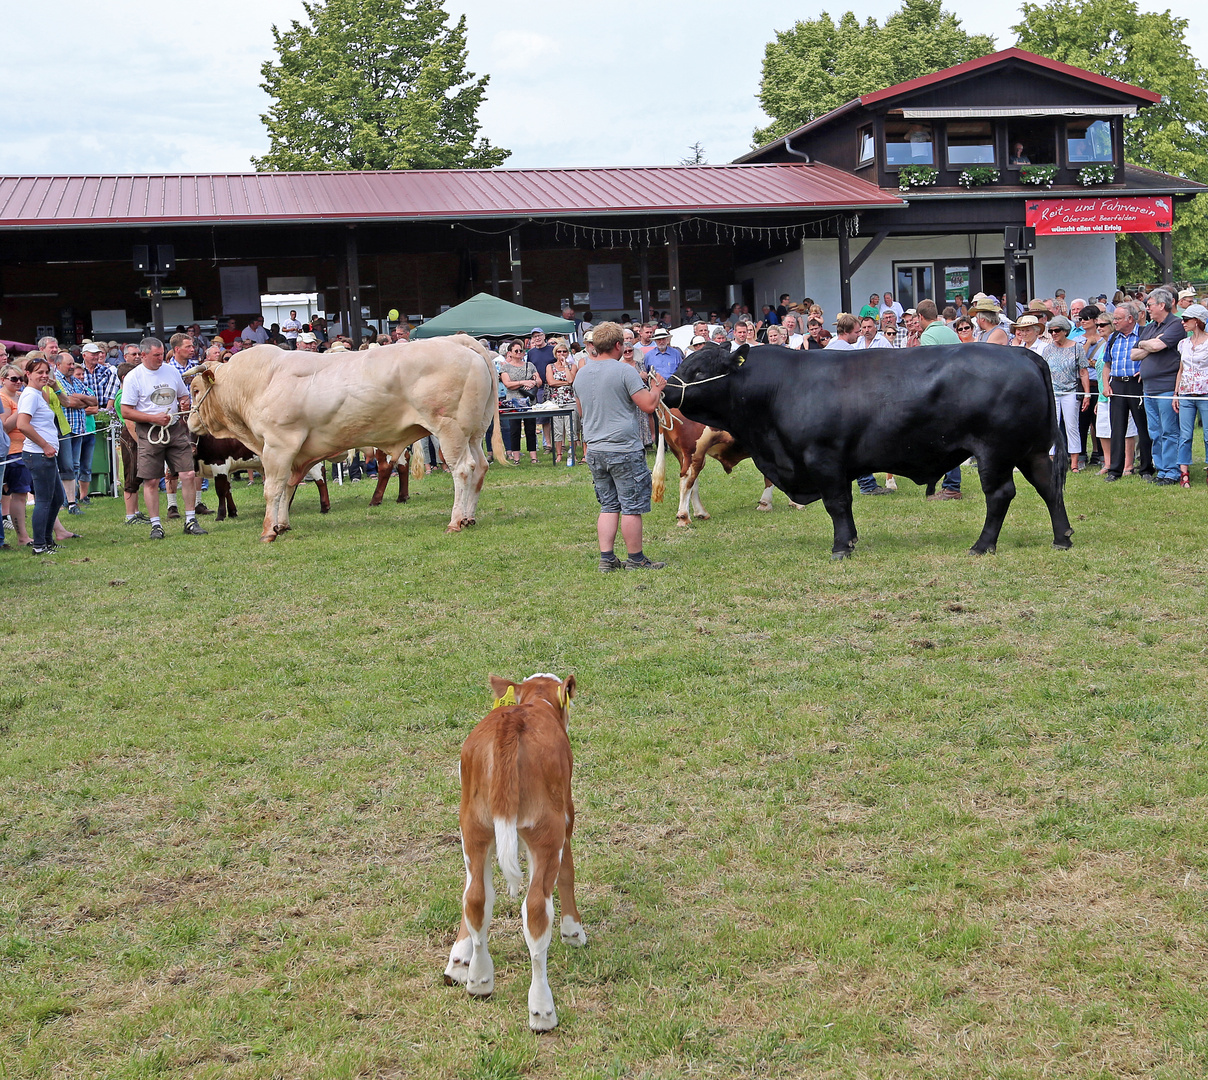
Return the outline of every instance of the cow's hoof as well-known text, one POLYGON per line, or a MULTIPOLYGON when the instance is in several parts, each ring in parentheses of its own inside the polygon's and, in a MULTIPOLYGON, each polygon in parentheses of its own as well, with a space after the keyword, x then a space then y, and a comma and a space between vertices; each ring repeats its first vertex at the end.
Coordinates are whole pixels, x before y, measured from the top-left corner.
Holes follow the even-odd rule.
POLYGON ((558 1024, 556 1012, 551 1005, 548 1012, 544 1011, 530 1012, 529 1023, 530 1029, 535 1032, 545 1032, 553 1030, 558 1024))
POLYGON ((831 558, 834 561, 850 558, 855 553, 851 548, 832 551, 831 558))
POLYGON ((321 514, 328 514, 330 511, 330 505, 321 505, 320 510, 321 514))
POLYGON ((373 498, 370 502, 369 507, 375 507, 380 506, 382 500, 378 498, 373 498))
POLYGON ((234 518, 238 516, 236 510, 232 509, 229 513, 228 517, 234 518))
POLYGON ((982 546, 975 544, 969 550, 970 554, 977 556, 990 554, 991 555, 996 554, 996 545, 990 545, 982 546))
POLYGON ((684 528, 690 527, 690 522, 687 516, 677 516, 676 523, 677 527, 684 528))
POLYGON ((270 543, 274 542, 277 537, 277 533, 270 533, 262 535, 261 540, 265 543, 270 543))
POLYGON ((446 527, 446 533, 456 533, 460 532, 462 528, 460 524, 455 525, 451 524, 446 527))
POLYGON ((763 502, 762 501, 757 504, 756 511, 767 512, 771 512, 773 508, 772 504, 763 502))
POLYGON ((699 512, 694 515, 697 520, 710 520, 710 515, 706 512, 699 512))
POLYGON ((476 525, 476 519, 472 517, 470 518, 463 519, 461 523, 463 527, 470 527, 476 525))
POLYGON ((584 928, 577 922, 568 916, 564 916, 561 925, 561 938, 566 944, 578 947, 586 945, 587 937, 584 928))
POLYGON ((1056 549, 1063 550, 1067 550, 1071 549, 1073 545, 1071 540, 1067 538, 1062 538, 1064 539, 1054 541, 1053 546, 1056 549))

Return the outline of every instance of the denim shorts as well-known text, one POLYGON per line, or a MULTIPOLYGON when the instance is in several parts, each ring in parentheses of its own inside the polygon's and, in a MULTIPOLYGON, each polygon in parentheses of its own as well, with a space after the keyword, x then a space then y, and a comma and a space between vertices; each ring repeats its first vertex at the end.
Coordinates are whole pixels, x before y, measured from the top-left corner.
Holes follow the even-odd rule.
POLYGON ((620 513, 626 515, 640 515, 651 511, 651 474, 643 451, 604 451, 589 449, 586 458, 602 513, 620 513))
POLYGON ((14 460, 10 460, 5 470, 4 477, 4 484, 8 494, 29 494, 32 490, 32 476, 24 463, 19 457, 14 460))

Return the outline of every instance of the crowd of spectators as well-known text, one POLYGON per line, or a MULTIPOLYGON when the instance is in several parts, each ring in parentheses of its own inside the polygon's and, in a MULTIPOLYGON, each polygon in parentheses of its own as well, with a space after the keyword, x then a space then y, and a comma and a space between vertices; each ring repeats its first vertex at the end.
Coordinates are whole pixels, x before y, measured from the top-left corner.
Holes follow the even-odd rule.
MULTIPOLYGON (((802 351, 913 347, 956 342, 998 344, 1034 350, 1051 370, 1061 430, 1074 472, 1095 465, 1106 482, 1137 474, 1156 484, 1190 487, 1195 425, 1208 419, 1208 296, 1198 298, 1192 288, 1159 287, 1147 292, 1066 300, 1065 291, 1019 304, 1011 317, 998 298, 980 294, 956 297, 941 310, 929 299, 905 310, 890 293, 871 295, 858 313, 840 313, 830 322, 812 298, 764 306, 757 321, 743 304, 703 315, 686 308, 680 348, 673 344, 668 312, 654 312, 648 321, 621 316, 620 361, 633 367, 646 385, 671 377, 686 355, 710 342, 734 349, 769 344, 802 351)), ((91 501, 92 459, 98 425, 120 410, 122 383, 144 358, 138 345, 96 341, 63 350, 52 336, 22 358, 10 358, 0 344, 0 480, 4 481, 0 548, 11 547, 6 530, 37 554, 53 553, 66 540, 79 538, 62 516, 82 514, 91 501), (32 494, 36 510, 30 523, 28 505, 32 494)), ((572 334, 547 339, 542 329, 496 344, 504 444, 512 461, 520 462, 521 431, 534 464, 542 441, 568 467, 584 460, 582 425, 576 412, 541 418, 540 405, 556 411, 574 408, 576 377, 595 353, 590 312, 575 320, 572 334)), ((253 317, 241 331, 234 318, 210 340, 197 325, 179 327, 170 340, 165 366, 181 376, 198 360, 225 361, 242 349, 268 341, 295 350, 339 352, 354 348, 350 337, 332 332, 321 316, 302 323, 293 311, 281 327, 253 317)), ((139 491, 152 492, 136 477, 138 444, 128 422, 120 427, 127 523, 152 521, 138 506, 139 491)), ((410 339, 411 326, 404 322, 360 345, 363 350, 410 339)), ((960 498, 960 468, 945 476, 935 499, 960 498)), ((872 476, 858 478, 861 492, 874 495, 897 489, 892 475, 881 487, 872 476)), ((169 517, 178 517, 175 472, 159 483, 168 493, 169 517)), ((657 419, 640 420, 640 439, 648 447, 657 433, 657 419)), ((439 444, 429 444, 429 468, 440 467, 439 444)), ((204 535, 188 507, 189 528, 204 535)), ((199 501, 195 513, 209 512, 199 501)))

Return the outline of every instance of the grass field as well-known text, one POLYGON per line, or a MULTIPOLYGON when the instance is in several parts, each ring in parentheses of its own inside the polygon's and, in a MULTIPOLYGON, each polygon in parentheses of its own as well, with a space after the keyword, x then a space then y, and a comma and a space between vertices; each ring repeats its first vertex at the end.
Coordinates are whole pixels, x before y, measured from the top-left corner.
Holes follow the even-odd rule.
POLYGON ((0 562, 10 621, 0 706, 0 1077, 395 1078, 627 1077, 1196 1078, 1208 1075, 1208 770, 1205 766, 1208 490, 1197 465, 1192 492, 1073 475, 1066 490, 1076 547, 1056 552, 1040 498, 1023 482, 994 557, 970 558, 984 506, 970 469, 963 503, 927 503, 909 482, 896 497, 857 498, 858 556, 832 563, 830 522, 821 508, 755 513, 760 484, 749 461, 728 479, 712 465, 702 486, 713 520, 677 530, 671 501, 647 517, 647 552, 670 563, 659 573, 597 573, 592 486, 584 469, 492 468, 474 530, 446 537, 452 483, 446 475, 418 482, 412 504, 368 509, 369 484, 333 488, 333 513, 320 518, 313 488, 300 491, 289 535, 260 544, 261 490, 237 489, 243 516, 194 539, 173 522, 163 543, 123 526, 117 500, 100 500, 77 525, 86 535, 53 561, 10 552, 0 562), (497 991, 484 1003, 441 981, 458 918, 463 872, 457 830, 458 746, 489 706, 488 672, 519 678, 535 671, 575 672, 576 861, 587 948, 550 947, 550 979, 562 1024, 548 1037, 526 1030, 528 963, 516 901, 500 895, 492 939, 497 991))

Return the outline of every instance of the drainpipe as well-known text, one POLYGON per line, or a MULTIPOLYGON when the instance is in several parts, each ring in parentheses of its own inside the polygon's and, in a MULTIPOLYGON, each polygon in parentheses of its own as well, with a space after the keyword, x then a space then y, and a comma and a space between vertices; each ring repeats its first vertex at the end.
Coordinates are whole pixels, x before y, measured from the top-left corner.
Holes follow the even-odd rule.
POLYGON ((785 149, 789 154, 802 159, 808 166, 814 163, 808 153, 794 149, 791 144, 791 136, 786 136, 784 140, 784 145, 785 149))

